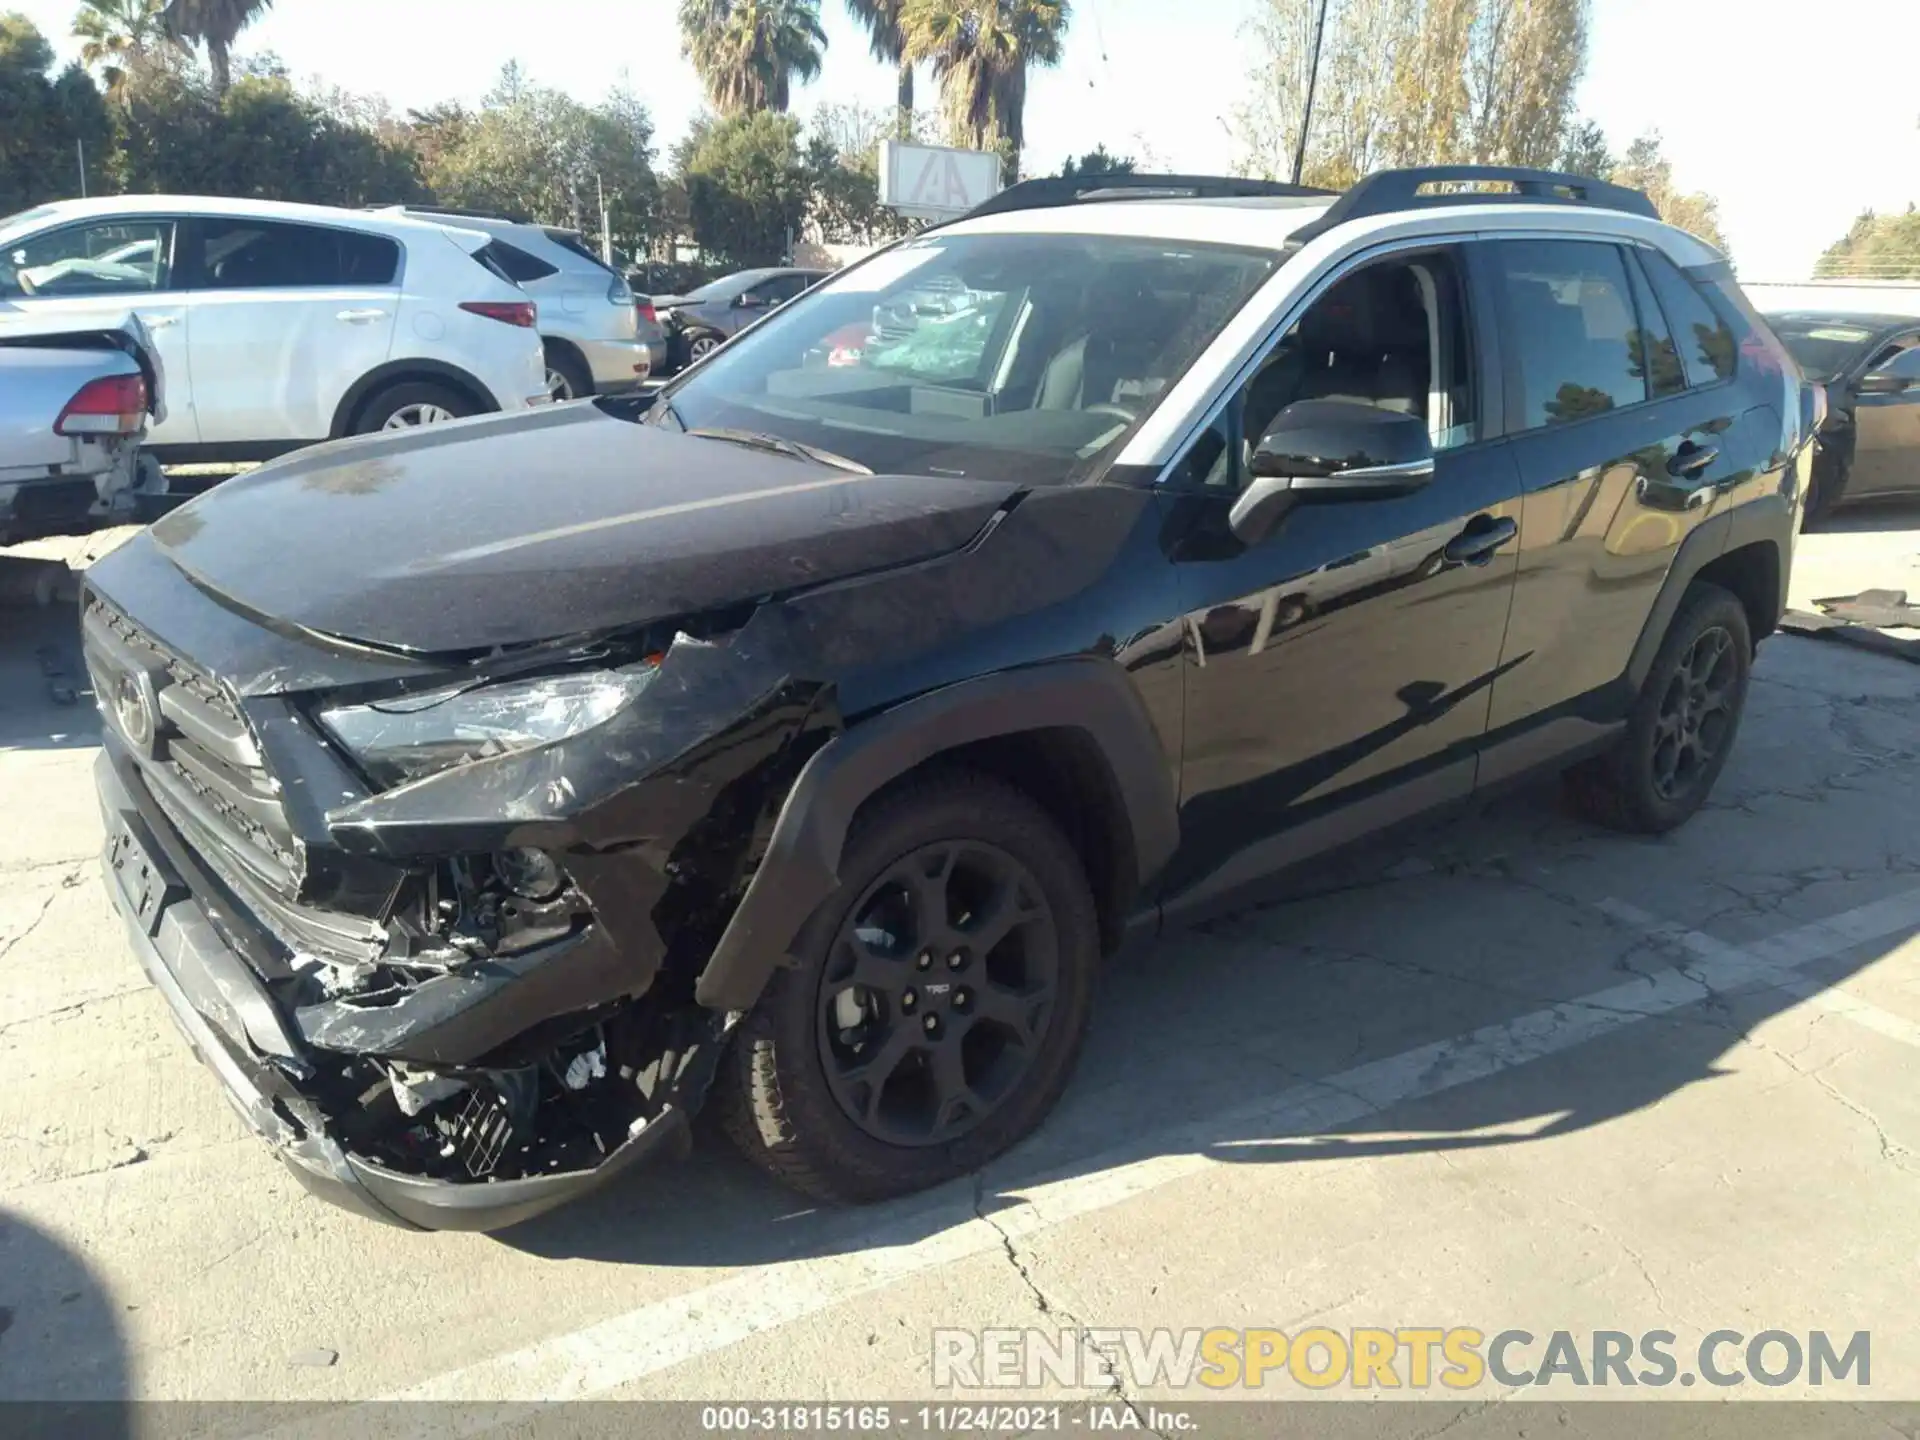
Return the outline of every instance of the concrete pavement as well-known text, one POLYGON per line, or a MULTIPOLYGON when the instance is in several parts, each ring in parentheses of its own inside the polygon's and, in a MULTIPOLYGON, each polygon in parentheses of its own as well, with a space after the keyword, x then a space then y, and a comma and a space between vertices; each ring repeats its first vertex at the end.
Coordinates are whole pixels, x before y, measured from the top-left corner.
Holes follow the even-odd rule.
MULTIPOLYGON (((1650 842, 1601 833, 1565 816, 1547 785, 1302 876, 1296 898, 1125 957, 1108 974, 1085 1060, 1062 1108, 1035 1139, 971 1184, 865 1211, 816 1211, 756 1175, 704 1128, 689 1162, 633 1177, 581 1205, 496 1237, 407 1235, 315 1203, 240 1126, 136 972, 97 876, 89 712, 52 703, 36 649, 63 644, 70 610, 0 612, 0 1310, 0 1397, 278 1398, 347 1403, 390 1394, 497 1401, 589 1394, 629 1398, 952 1399, 933 1385, 933 1327, 1475 1327, 1484 1331, 1673 1330, 1684 1361, 1707 1331, 1872 1332, 1872 1386, 1672 1388, 1663 1397, 1920 1398, 1911 1275, 1920 1198, 1920 668, 1822 642, 1782 637, 1765 647, 1740 745, 1712 806, 1677 836, 1650 842)), ((1886 520, 1807 541, 1795 599, 1904 583, 1920 532, 1886 520)), ((1128 1381, 1127 1400, 1185 1404, 1202 1392, 1128 1381)), ((1520 1391, 1489 1376, 1468 1392, 1399 1392, 1481 1401, 1520 1391)), ((1095 1382, 1006 1392, 1108 1394, 1095 1382)), ((1261 1394, 1308 1394, 1280 1371, 1261 1394)), ((1548 1399, 1598 1394, 1555 1381, 1548 1399)))

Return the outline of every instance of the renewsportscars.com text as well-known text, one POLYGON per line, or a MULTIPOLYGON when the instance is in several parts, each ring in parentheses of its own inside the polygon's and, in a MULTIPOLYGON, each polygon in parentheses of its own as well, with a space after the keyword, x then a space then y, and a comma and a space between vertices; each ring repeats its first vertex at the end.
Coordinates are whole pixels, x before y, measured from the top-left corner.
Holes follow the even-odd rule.
POLYGON ((1493 1331, 1472 1327, 1314 1327, 1292 1332, 1265 1328, 1048 1330, 1033 1328, 933 1331, 933 1382, 939 1388, 977 1389, 1107 1385, 1232 1390, 1293 1386, 1313 1390, 1473 1389, 1487 1383, 1508 1387, 1843 1386, 1865 1390, 1871 1382, 1871 1332, 1714 1331, 1685 1343, 1672 1331, 1493 1331))

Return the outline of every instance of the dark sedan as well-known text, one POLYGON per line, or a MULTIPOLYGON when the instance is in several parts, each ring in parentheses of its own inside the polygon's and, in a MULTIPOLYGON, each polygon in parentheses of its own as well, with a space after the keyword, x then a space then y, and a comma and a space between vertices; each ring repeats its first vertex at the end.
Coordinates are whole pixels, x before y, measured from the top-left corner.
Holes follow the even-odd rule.
POLYGON ((700 360, 731 336, 826 277, 830 271, 798 268, 767 268, 742 271, 714 280, 684 296, 653 296, 654 309, 668 333, 670 345, 669 363, 676 368, 700 360))
POLYGON ((1766 317, 1808 377, 1826 385, 1830 412, 1822 431, 1806 513, 1809 522, 1822 518, 1844 502, 1920 494, 1920 317, 1881 314, 1786 311, 1766 317))

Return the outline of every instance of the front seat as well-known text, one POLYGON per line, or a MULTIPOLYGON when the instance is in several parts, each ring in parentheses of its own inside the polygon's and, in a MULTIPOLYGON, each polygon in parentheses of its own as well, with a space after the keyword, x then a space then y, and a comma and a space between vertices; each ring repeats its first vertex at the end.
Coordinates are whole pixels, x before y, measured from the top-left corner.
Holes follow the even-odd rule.
POLYGON ((1428 321, 1410 272, 1400 266, 1376 266, 1353 274, 1331 290, 1303 322, 1301 339, 1309 365, 1296 399, 1347 399, 1418 418, 1427 415, 1428 321))

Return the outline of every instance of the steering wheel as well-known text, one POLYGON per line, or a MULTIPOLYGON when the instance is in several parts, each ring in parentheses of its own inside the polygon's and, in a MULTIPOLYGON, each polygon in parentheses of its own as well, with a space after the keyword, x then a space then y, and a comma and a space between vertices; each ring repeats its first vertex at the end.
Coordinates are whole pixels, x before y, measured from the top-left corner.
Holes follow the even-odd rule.
POLYGON ((1083 414, 1104 414, 1116 416, 1131 424, 1138 419, 1137 413, 1124 405, 1111 402, 1102 402, 1084 407, 1083 414))

